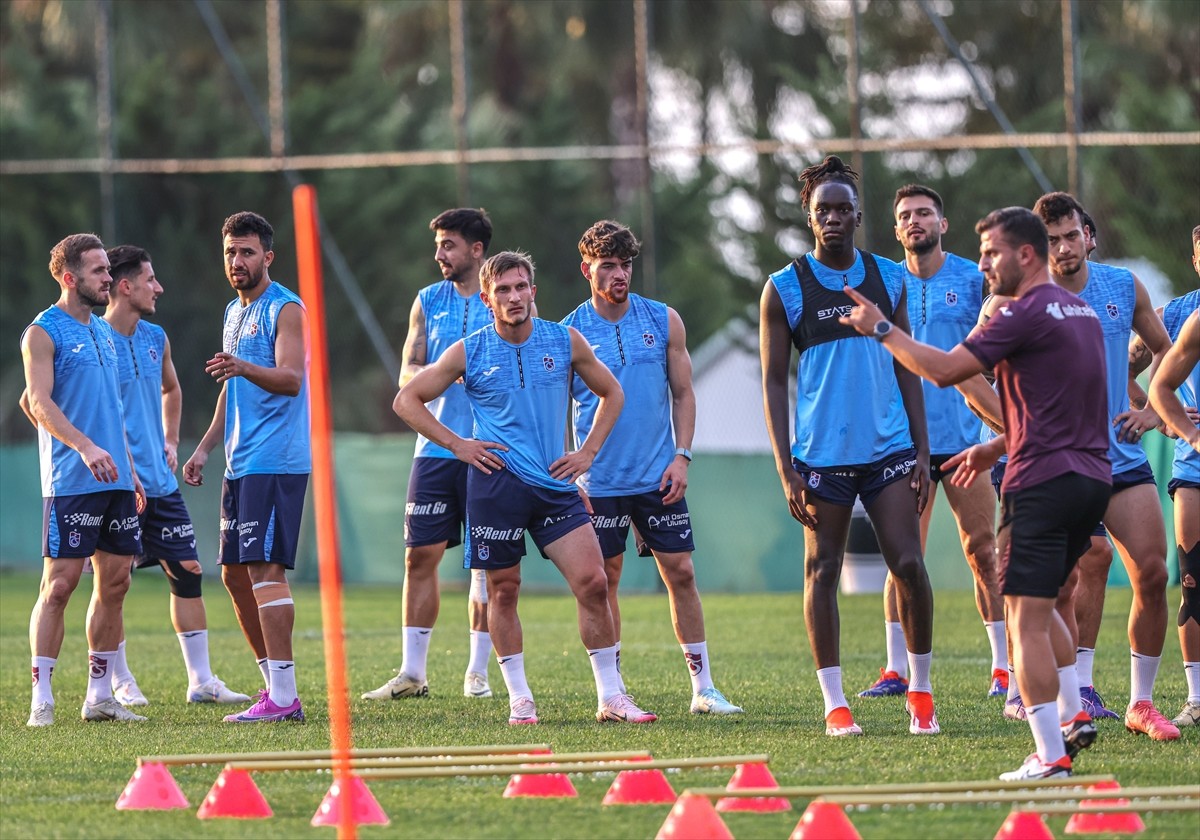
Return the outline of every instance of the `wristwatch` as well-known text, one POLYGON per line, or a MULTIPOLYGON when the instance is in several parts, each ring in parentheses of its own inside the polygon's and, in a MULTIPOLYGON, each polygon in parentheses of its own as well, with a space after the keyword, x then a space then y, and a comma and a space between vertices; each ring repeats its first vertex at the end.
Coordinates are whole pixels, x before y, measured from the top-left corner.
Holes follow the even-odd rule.
POLYGON ((675 455, 684 457, 688 462, 692 462, 693 458, 691 450, 683 447, 680 447, 675 450, 675 455))
POLYGON ((873 330, 873 337, 877 340, 882 342, 887 335, 893 330, 893 324, 889 320, 883 319, 876 323, 873 330))

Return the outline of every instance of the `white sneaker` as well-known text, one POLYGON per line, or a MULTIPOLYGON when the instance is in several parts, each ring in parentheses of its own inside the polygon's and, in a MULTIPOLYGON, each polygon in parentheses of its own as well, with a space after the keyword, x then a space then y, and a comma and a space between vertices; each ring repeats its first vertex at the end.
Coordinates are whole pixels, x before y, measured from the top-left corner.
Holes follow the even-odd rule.
POLYGON ((657 715, 652 712, 645 711, 636 706, 631 696, 627 694, 618 694, 603 701, 600 705, 596 715, 597 722, 651 723, 657 720, 657 715))
POLYGON ((360 699, 373 700, 394 700, 409 697, 423 697, 428 695, 428 681, 419 681, 401 671, 396 671, 396 676, 377 689, 362 694, 360 699))
POLYGON ((538 720, 535 703, 531 697, 520 696, 510 701, 510 717, 508 721, 510 725, 530 725, 537 724, 538 720))
POLYGON ((1070 758, 1065 755, 1053 763, 1046 763, 1035 753, 1029 755, 1023 764, 1016 770, 1000 774, 999 779, 1006 781, 1022 781, 1072 775, 1072 763, 1070 758))
POLYGON ((49 702, 44 702, 33 707, 27 722, 27 727, 42 727, 52 725, 54 721, 54 704, 49 702))
POLYGON ((142 692, 134 679, 130 678, 129 680, 122 682, 113 685, 113 697, 121 704, 126 707, 139 706, 148 706, 149 702, 142 692))
POLYGON ((465 697, 482 698, 489 698, 493 696, 486 674, 475 672, 467 672, 464 678, 464 687, 463 691, 465 697))
POLYGON ((694 695, 690 708, 691 714, 710 714, 723 715, 742 714, 744 710, 728 701, 719 690, 714 687, 710 687, 694 695))
POLYGON ((89 722, 105 722, 112 721, 135 722, 146 721, 147 718, 129 711, 114 698, 107 698, 94 704, 84 703, 82 710, 82 720, 89 722))
POLYGON ((213 703, 226 704, 243 703, 250 700, 249 696, 230 690, 215 674, 210 681, 202 685, 194 687, 189 687, 187 694, 187 703, 213 703))

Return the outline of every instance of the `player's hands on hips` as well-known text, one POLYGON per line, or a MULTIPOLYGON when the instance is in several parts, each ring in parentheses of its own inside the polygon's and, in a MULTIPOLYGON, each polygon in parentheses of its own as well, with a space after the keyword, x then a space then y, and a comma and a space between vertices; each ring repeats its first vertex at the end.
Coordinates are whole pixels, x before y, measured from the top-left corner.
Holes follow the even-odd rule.
POLYGON ((817 525, 817 518, 814 512, 810 511, 807 504, 806 490, 802 476, 790 468, 783 482, 785 496, 787 500, 790 514, 805 527, 815 530, 817 525))
POLYGON ((118 469, 111 455, 105 450, 90 441, 79 450, 80 456, 94 477, 102 483, 113 483, 118 479, 119 475, 118 469))
POLYGON ((551 477, 563 481, 573 482, 590 468, 594 460, 594 455, 583 449, 567 453, 554 461, 549 468, 551 477))
POLYGON ((688 485, 688 470, 689 462, 681 456, 675 456, 662 475, 660 482, 659 492, 666 491, 662 502, 667 505, 673 504, 683 499, 688 485))
MULTIPOLYGON (((1185 412, 1189 422, 1197 428, 1197 434, 1183 439, 1199 451, 1200 447, 1192 441, 1200 440, 1200 409, 1190 406, 1184 406, 1185 412)), ((1169 438, 1174 439, 1180 439, 1179 435, 1164 423, 1159 428, 1160 432, 1169 438)))
POLYGON ((236 376, 242 375, 244 362, 237 357, 225 352, 220 352, 205 363, 205 370, 217 383, 223 383, 236 376))
POLYGON ((461 439, 450 448, 457 458, 467 464, 480 470, 485 474, 490 475, 493 470, 499 470, 504 468, 505 462, 497 453, 491 450, 507 451, 508 447, 500 443, 470 439, 461 439))
POLYGON ((910 485, 917 493, 917 509, 918 517, 922 514, 928 502, 931 484, 930 471, 930 458, 928 453, 918 452, 916 459, 917 463, 914 469, 914 474, 910 481, 910 485))
POLYGON ((953 456, 943 463, 942 470, 944 474, 954 467, 951 483, 959 487, 968 487, 975 481, 980 472, 988 471, 998 461, 1001 454, 992 450, 987 444, 977 444, 953 456))
POLYGON ((198 448, 184 465, 183 472, 185 483, 191 486, 201 486, 203 483, 203 469, 209 456, 198 448))
POLYGON ((1117 415, 1112 422, 1117 431, 1118 440, 1130 443, 1136 443, 1140 442, 1145 432, 1159 427, 1161 420, 1152 408, 1148 407, 1141 410, 1130 410, 1117 415))
POLYGON ((839 323, 852 326, 861 334, 867 336, 874 336, 874 326, 882 320, 887 320, 877 305, 847 284, 843 288, 843 292, 854 301, 855 305, 848 315, 839 317, 839 323))

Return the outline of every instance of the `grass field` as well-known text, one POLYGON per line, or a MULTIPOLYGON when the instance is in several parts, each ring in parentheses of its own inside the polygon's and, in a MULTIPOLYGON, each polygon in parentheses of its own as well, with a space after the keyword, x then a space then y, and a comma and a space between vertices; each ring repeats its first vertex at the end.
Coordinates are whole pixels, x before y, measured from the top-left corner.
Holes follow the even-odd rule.
MULTIPOLYGON (((834 740, 823 735, 821 700, 804 632, 800 593, 705 597, 708 634, 717 684, 748 713, 735 719, 699 718, 686 713, 690 692, 682 657, 671 633, 665 596, 632 596, 624 602, 624 672, 641 705, 659 712, 657 724, 636 726, 597 725, 591 672, 576 633, 573 602, 559 595, 522 598, 527 667, 542 723, 535 727, 508 728, 506 697, 480 701, 460 696, 467 651, 465 593, 447 593, 430 653, 430 698, 375 704, 356 699, 388 678, 399 659, 399 590, 392 588, 350 589, 345 600, 356 747, 548 742, 556 752, 646 749, 658 757, 768 753, 774 777, 783 785, 859 784, 992 778, 1020 763, 1032 747, 1027 726, 1002 720, 999 701, 986 699, 988 658, 985 635, 968 592, 938 593, 933 681, 943 735, 931 738, 912 737, 899 698, 851 701, 866 737, 834 740)), ((29 574, 0 575, 0 836, 10 838, 332 837, 332 830, 311 828, 308 823, 329 786, 329 776, 274 773, 257 779, 276 816, 267 821, 197 820, 194 813, 219 771, 213 767, 177 768, 173 772, 194 810, 119 813, 113 806, 141 754, 328 748, 318 596, 314 589, 297 590, 297 675, 309 723, 234 727, 219 720, 226 709, 185 705, 182 660, 167 617, 168 591, 159 574, 138 573, 126 605, 129 661, 151 703, 145 725, 83 724, 77 716, 85 688, 84 591, 76 593, 55 681, 59 722, 45 731, 25 728, 29 702, 27 624, 38 581, 29 574)), ((362 837, 485 838, 650 838, 663 822, 670 806, 601 807, 612 776, 576 776, 577 800, 502 799, 507 777, 417 781, 374 781, 371 788, 393 825, 361 828, 362 837)), ((1077 773, 1113 773, 1123 785, 1196 784, 1200 777, 1199 730, 1185 730, 1181 743, 1154 743, 1126 732, 1119 722, 1104 721, 1099 742, 1077 761, 1077 773)), ((1007 807, 996 805, 854 813, 853 822, 863 837, 992 838, 1007 815, 1007 807)), ((881 606, 877 595, 842 598, 842 658, 848 694, 872 682, 882 661, 881 606)), ((262 682, 218 583, 207 581, 213 668, 233 687, 248 694, 262 682)), ((1127 589, 1110 592, 1096 665, 1097 685, 1120 707, 1128 690, 1127 589)), ((785 838, 791 833, 805 804, 788 813, 726 815, 726 823, 737 838, 785 838)), ((1155 700, 1169 716, 1177 712, 1185 694, 1178 643, 1171 626, 1155 700)), ((1147 838, 1198 838, 1200 823, 1193 814, 1146 814, 1147 838)), ((675 788, 725 785, 732 769, 688 770, 668 776, 675 788)), ((1063 836, 1065 816, 1048 822, 1056 836, 1063 836)), ((492 687, 504 685, 493 662, 492 687)))

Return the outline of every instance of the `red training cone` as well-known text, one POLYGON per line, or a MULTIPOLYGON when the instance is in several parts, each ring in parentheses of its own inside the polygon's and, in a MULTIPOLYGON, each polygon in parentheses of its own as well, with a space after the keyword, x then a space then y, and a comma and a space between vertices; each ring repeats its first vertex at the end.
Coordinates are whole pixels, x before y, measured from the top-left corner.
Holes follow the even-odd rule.
POLYGON ((154 762, 139 765, 114 806, 119 810, 166 810, 190 807, 188 801, 164 764, 154 762))
MULTIPOLYGON (((727 797, 719 800, 716 804, 716 809, 721 812, 741 811, 754 812, 777 812, 791 810, 791 805, 788 799, 780 797, 727 797)), ((727 787, 728 791, 750 788, 779 788, 778 784, 765 763, 739 764, 727 787)))
POLYGON ((512 776, 503 794, 503 798, 526 797, 577 797, 577 792, 574 786, 566 774, 549 773, 545 774, 516 774, 512 776))
POLYGON ((361 777, 351 775, 350 780, 350 787, 344 796, 338 781, 333 783, 311 820, 311 826, 339 826, 343 799, 350 799, 354 825, 390 825, 390 820, 361 777))
POLYGON ((1053 835, 1043 820, 1042 815, 1029 811, 1013 811, 1004 822, 993 840, 1053 840, 1053 835))
MULTIPOLYGON (((1144 831, 1146 827, 1140 816, 1134 812, 1106 813, 1086 813, 1090 809, 1096 809, 1108 805, 1128 805, 1128 799, 1119 798, 1111 800, 1084 800, 1079 803, 1080 812, 1071 816, 1065 828, 1066 834, 1107 833, 1126 833, 1135 834, 1144 831)), ((1105 790, 1120 791, 1120 784, 1114 780, 1090 785, 1089 790, 1101 791, 1105 790)))
POLYGON ((648 770, 628 770, 620 772, 608 790, 602 802, 603 805, 640 804, 669 804, 675 802, 676 794, 663 772, 657 769, 648 770))
POLYGON ((235 818, 250 819, 271 817, 273 812, 247 771, 224 769, 205 798, 197 813, 199 819, 219 818, 235 818))
POLYGON ((861 837, 845 813, 842 807, 834 803, 815 800, 808 807, 790 835, 788 840, 861 840, 861 837))
POLYGON ((707 797, 693 794, 685 794, 680 796, 656 835, 655 840, 733 840, 733 836, 707 797))

